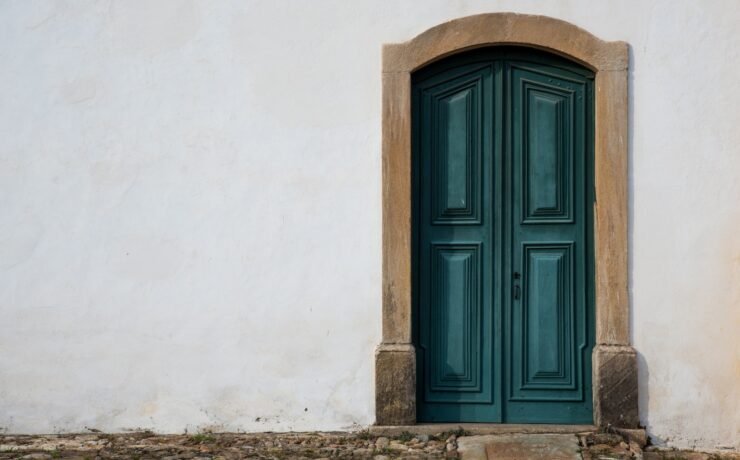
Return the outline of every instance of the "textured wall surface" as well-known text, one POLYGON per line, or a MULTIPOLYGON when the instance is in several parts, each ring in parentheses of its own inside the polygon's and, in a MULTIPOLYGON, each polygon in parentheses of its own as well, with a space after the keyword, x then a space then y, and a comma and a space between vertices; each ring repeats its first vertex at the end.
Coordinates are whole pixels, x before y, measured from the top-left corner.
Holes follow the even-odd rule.
POLYGON ((381 337, 380 44, 404 41, 440 22, 474 13, 508 11, 547 15, 572 22, 607 40, 626 40, 632 47, 630 145, 630 268, 633 338, 640 366, 640 417, 656 443, 709 448, 740 446, 740 127, 740 12, 735 1, 389 1, 50 1, 2 0, 0 8, 0 430, 6 432, 70 432, 90 427, 108 431, 144 428, 166 433, 209 428, 220 430, 302 430, 347 428, 374 422, 373 352, 381 337))

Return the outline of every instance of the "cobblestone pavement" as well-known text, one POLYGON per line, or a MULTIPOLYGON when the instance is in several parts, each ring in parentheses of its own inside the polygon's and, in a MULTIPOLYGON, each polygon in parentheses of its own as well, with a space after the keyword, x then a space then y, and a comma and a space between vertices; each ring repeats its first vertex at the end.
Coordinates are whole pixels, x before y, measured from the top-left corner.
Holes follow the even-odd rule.
MULTIPOLYGON (((11 459, 43 460, 48 459, 87 459, 91 460, 118 459, 208 460, 249 458, 278 459, 358 458, 379 460, 425 458, 459 458, 458 439, 468 434, 461 430, 433 435, 416 435, 406 432, 393 437, 378 436, 365 431, 350 433, 279 433, 233 434, 158 435, 148 432, 124 434, 89 434, 40 436, 6 435, 0 436, 0 460, 11 459)), ((660 451, 648 447, 644 452, 638 442, 613 434, 584 433, 576 436, 578 448, 574 458, 586 460, 617 460, 628 459, 663 460, 695 460, 740 459, 740 455, 732 453, 711 454, 683 451, 660 451)), ((475 437, 467 436, 460 443, 465 444, 475 437)))

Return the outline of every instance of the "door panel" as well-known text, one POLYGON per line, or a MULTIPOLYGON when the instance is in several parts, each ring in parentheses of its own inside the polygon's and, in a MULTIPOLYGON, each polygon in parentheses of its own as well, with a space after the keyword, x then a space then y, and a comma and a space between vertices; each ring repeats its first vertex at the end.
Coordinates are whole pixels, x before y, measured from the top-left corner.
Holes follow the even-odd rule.
POLYGON ((481 310, 479 290, 480 284, 480 244, 433 244, 432 249, 432 287, 429 343, 433 359, 429 362, 430 376, 429 401, 446 401, 453 392, 464 392, 481 393, 481 375, 480 370, 482 345, 480 336, 481 310))
POLYGON ((518 78, 515 82, 521 85, 518 92, 522 99, 515 104, 521 105, 522 127, 522 144, 521 149, 523 174, 522 193, 523 219, 525 223, 569 223, 573 221, 571 213, 573 189, 571 168, 573 164, 573 154, 571 134, 573 93, 564 91, 560 88, 552 88, 524 78, 515 73, 518 78))
POLYGON ((498 421, 500 416, 486 412, 493 402, 492 291, 493 261, 490 226, 492 202, 491 176, 493 99, 493 65, 489 63, 465 65, 440 74, 416 87, 414 102, 420 122, 418 142, 424 154, 420 157, 417 178, 419 185, 418 214, 421 223, 417 248, 419 290, 418 295, 419 309, 417 351, 419 370, 418 400, 425 402, 419 405, 419 419, 432 421, 462 419, 498 421))
POLYGON ((573 373, 573 338, 571 334, 573 327, 573 306, 572 243, 559 244, 525 243, 524 247, 522 280, 523 290, 521 305, 522 325, 521 330, 522 334, 520 348, 522 365, 521 388, 535 390, 539 389, 546 390, 554 388, 574 388, 575 380, 573 373))
POLYGON ((509 61, 506 65, 510 102, 508 115, 511 143, 506 152, 511 163, 511 269, 519 278, 512 277, 513 288, 522 292, 506 305, 509 320, 506 330, 510 335, 506 352, 508 365, 507 420, 517 422, 591 423, 590 372, 591 348, 588 343, 587 256, 586 208, 586 123, 587 79, 579 80, 559 69, 537 63, 509 61))
POLYGON ((593 342, 592 160, 592 74, 564 60, 540 52, 494 47, 450 58, 414 74, 412 108, 414 167, 414 334, 417 347, 417 404, 419 421, 549 423, 591 423, 591 353, 593 342))
POLYGON ((444 93, 431 98, 431 108, 436 138, 432 150, 434 164, 432 166, 433 182, 432 186, 434 194, 432 195, 435 224, 480 224, 480 176, 482 172, 480 168, 480 145, 477 145, 480 120, 482 116, 480 102, 482 78, 476 78, 462 86, 454 86, 444 93))

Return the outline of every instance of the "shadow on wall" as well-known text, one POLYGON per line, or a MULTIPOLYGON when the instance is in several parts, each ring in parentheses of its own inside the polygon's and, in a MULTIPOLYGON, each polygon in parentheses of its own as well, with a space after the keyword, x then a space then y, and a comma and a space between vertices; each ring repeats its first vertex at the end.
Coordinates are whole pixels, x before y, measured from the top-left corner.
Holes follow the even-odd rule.
MULTIPOLYGON (((647 430, 647 421, 649 418, 649 401, 650 395, 648 386, 649 378, 649 370, 646 359, 643 354, 637 351, 638 385, 638 403, 640 424, 647 430), (640 385, 640 381, 645 384, 640 385)), ((652 445, 665 445, 665 440, 656 437, 650 433, 648 433, 652 445)))
MULTIPOLYGON (((635 323, 633 290, 634 282, 633 270, 634 258, 634 220, 635 216, 634 207, 634 135, 635 131, 634 116, 634 88, 635 62, 633 46, 628 45, 629 66, 628 71, 628 154, 627 170, 628 236, 628 278, 629 282, 628 297, 630 308, 630 342, 634 347, 635 333, 635 323)), ((647 422, 649 418, 649 371, 646 359, 640 351, 636 349, 638 373, 638 406, 640 425, 647 429, 647 422)), ((664 444, 663 440, 651 437, 652 443, 656 445, 664 444)))
POLYGON ((628 289, 628 300, 630 308, 629 328, 631 345, 634 345, 634 335, 635 327, 633 306, 634 306, 633 300, 634 273, 633 269, 634 265, 634 220, 635 216, 634 207, 634 110, 634 79, 635 63, 633 47, 628 45, 628 128, 627 150, 628 154, 627 169, 627 211, 628 219, 627 223, 628 227, 627 231, 628 247, 627 253, 628 277, 629 286, 628 289))
MULTIPOLYGON (((628 278, 629 282, 628 297, 630 308, 630 342, 634 347, 635 335, 634 297, 632 288, 634 284, 634 228, 635 224, 634 199, 634 145, 635 125, 634 121, 635 103, 634 93, 636 65, 633 46, 628 45, 629 64, 628 73, 628 167, 627 175, 628 230, 628 278)), ((650 372, 644 355, 636 348, 638 375, 638 405, 640 425, 648 429, 649 411, 649 378, 650 372)), ((649 433, 651 443, 655 445, 665 445, 665 440, 657 438, 649 433)))

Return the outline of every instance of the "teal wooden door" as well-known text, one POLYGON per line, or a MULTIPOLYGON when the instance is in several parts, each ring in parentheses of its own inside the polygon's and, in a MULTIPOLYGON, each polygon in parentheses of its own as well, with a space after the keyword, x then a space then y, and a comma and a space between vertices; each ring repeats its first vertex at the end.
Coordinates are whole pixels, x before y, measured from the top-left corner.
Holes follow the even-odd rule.
POLYGON ((592 238, 593 172, 593 74, 564 59, 531 50, 501 47, 472 52, 447 59, 413 74, 412 109, 414 168, 414 333, 417 350, 417 405, 420 422, 592 423, 591 356, 593 345, 593 245, 592 238))

